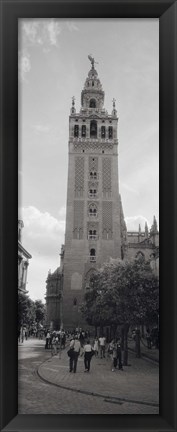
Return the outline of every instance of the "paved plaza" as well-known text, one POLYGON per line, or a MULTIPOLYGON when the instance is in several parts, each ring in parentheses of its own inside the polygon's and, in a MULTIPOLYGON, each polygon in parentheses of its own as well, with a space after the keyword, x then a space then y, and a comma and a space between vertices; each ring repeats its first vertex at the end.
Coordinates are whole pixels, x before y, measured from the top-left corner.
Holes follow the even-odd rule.
POLYGON ((67 355, 67 348, 59 355, 52 357, 50 351, 44 349, 45 344, 44 340, 30 339, 19 345, 19 414, 132 414, 159 414, 158 402, 159 394, 159 370, 157 362, 147 361, 145 358, 137 359, 132 351, 129 354, 129 366, 125 367, 123 371, 116 370, 112 372, 110 359, 92 358, 90 373, 84 373, 84 362, 83 357, 79 357, 77 370, 77 374, 69 373, 69 359, 67 355))

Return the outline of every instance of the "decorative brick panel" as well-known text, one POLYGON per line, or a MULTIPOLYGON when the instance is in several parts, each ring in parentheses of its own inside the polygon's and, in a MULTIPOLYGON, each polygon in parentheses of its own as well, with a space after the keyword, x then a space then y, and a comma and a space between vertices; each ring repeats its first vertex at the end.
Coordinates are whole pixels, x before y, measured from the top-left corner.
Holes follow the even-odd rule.
POLYGON ((112 217, 113 217, 112 210, 112 202, 108 201, 104 201, 102 204, 102 231, 103 239, 112 239, 112 232, 113 228, 112 217))
POLYGON ((102 184, 103 196, 105 197, 109 197, 111 194, 111 158, 103 158, 102 163, 102 184))
POLYGON ((76 157, 75 160, 75 196, 78 197, 83 196, 84 186, 84 157, 76 157))
POLYGON ((74 201, 74 221, 73 238, 76 239, 83 239, 83 232, 84 214, 84 202, 82 201, 74 201))

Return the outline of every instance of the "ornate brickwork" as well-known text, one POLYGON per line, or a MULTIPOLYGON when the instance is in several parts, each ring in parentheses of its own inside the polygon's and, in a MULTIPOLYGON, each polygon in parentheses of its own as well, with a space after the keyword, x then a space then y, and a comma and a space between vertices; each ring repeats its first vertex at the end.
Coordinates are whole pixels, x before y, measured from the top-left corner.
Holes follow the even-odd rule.
POLYGON ((87 235, 89 240, 97 240, 98 238, 98 232, 99 226, 98 222, 88 222, 87 225, 87 235))
POLYGON ((105 143, 105 139, 103 143, 101 142, 94 142, 96 141, 91 142, 87 142, 82 140, 82 142, 78 140, 78 142, 74 142, 74 150, 80 153, 82 153, 84 149, 84 151, 95 153, 102 153, 102 151, 106 151, 111 153, 113 148, 113 144, 106 142, 108 143, 105 143))
POLYGON ((112 219, 112 202, 108 201, 103 201, 102 206, 102 233, 103 239, 112 239, 112 232, 113 228, 112 219))
POLYGON ((102 163, 102 184, 103 196, 106 198, 111 196, 111 159, 109 158, 103 158, 102 163))
POLYGON ((84 213, 84 202, 82 201, 74 201, 74 221, 73 238, 76 239, 83 239, 83 231, 84 213))
POLYGON ((89 159, 89 172, 98 172, 98 157, 93 156, 95 157, 90 156, 89 159))
POLYGON ((96 204, 92 202, 88 202, 88 216, 92 218, 97 218, 98 214, 98 205, 96 205, 96 204))
POLYGON ((76 197, 83 196, 84 186, 84 157, 76 157, 75 162, 75 195, 76 197))

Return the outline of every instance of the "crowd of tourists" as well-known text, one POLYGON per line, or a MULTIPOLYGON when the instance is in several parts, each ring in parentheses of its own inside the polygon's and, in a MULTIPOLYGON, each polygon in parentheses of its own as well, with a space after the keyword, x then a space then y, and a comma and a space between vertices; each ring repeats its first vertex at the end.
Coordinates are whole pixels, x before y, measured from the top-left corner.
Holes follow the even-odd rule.
POLYGON ((50 349, 52 350, 52 354, 56 354, 57 353, 59 349, 65 349, 66 339, 68 335, 65 331, 61 330, 57 331, 51 331, 47 330, 46 333, 45 337, 46 337, 45 349, 50 349))
POLYGON ((83 357, 84 361, 85 372, 90 372, 91 361, 93 356, 101 358, 110 358, 111 360, 112 371, 114 371, 118 368, 119 370, 123 370, 122 363, 122 357, 120 339, 114 339, 109 343, 106 342, 106 337, 103 335, 99 337, 91 338, 89 330, 75 329, 77 330, 69 331, 60 330, 58 331, 46 331, 46 338, 45 349, 51 350, 51 355, 55 355, 59 352, 64 349, 67 342, 68 350, 67 352, 69 357, 69 372, 76 373, 78 360, 79 357, 83 357))
POLYGON ((102 358, 111 357, 112 371, 114 371, 118 368, 119 370, 123 370, 122 363, 122 355, 121 348, 120 339, 114 339, 108 344, 106 343, 106 339, 104 335, 95 338, 91 344, 90 339, 83 340, 80 338, 78 334, 74 334, 71 340, 68 352, 69 360, 69 372, 76 373, 77 368, 77 364, 79 356, 84 356, 84 360, 85 372, 89 372, 90 370, 91 361, 93 356, 102 358))

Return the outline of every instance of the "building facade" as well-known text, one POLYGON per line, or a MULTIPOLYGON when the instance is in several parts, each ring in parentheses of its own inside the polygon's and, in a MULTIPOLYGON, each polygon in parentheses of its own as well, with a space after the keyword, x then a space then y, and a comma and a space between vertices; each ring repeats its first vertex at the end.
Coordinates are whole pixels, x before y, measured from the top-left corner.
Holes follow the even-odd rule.
POLYGON ((22 230, 24 227, 23 221, 22 220, 18 220, 18 292, 20 292, 25 294, 29 293, 28 292, 26 288, 27 282, 27 276, 29 263, 29 259, 33 258, 32 257, 27 250, 23 247, 22 242, 22 230))
MULTIPOLYGON (((89 56, 91 63, 91 68, 88 73, 81 95, 81 109, 76 113, 74 96, 69 119, 69 140, 68 147, 69 151, 66 220, 65 243, 62 254, 62 270, 63 278, 57 292, 62 291, 62 310, 63 316, 60 320, 65 328, 83 327, 85 323, 79 311, 85 293, 88 287, 91 275, 107 261, 111 258, 130 259, 140 253, 144 254, 145 258, 149 260, 157 245, 157 239, 158 233, 148 232, 147 225, 144 232, 132 233, 127 233, 119 189, 118 162, 118 118, 114 98, 111 114, 104 107, 104 92, 96 70, 93 58, 89 56)), ((54 309, 51 305, 54 298, 50 291, 49 276, 48 275, 46 299, 51 319, 54 309)))

